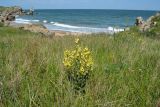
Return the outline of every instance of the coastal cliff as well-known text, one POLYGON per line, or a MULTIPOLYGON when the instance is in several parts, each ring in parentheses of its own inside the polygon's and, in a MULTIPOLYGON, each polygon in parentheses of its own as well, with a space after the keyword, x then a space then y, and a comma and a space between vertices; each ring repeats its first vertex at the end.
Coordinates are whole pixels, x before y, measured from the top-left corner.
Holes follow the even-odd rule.
POLYGON ((11 22, 14 21, 15 21, 17 14, 18 16, 23 15, 33 15, 33 9, 31 9, 27 12, 22 9, 21 7, 16 6, 12 7, 0 7, 0 23, 1 23, 5 26, 10 26, 25 30, 27 30, 33 32, 40 33, 44 35, 53 35, 55 34, 46 29, 47 28, 42 25, 38 24, 30 24, 32 25, 24 24, 19 24, 19 25, 15 23, 11 22))
POLYGON ((20 7, 18 6, 8 7, 4 7, 0 6, 0 22, 5 24, 6 26, 10 24, 9 23, 10 21, 14 21, 16 17, 16 16, 27 15, 33 15, 33 10, 29 10, 28 12, 24 10, 20 7))
POLYGON ((31 9, 28 11, 23 10, 21 7, 16 6, 12 7, 0 7, 0 25, 8 26, 17 28, 23 30, 21 29, 28 31, 41 34, 45 36, 53 37, 54 36, 58 36, 73 35, 78 35, 83 33, 66 32, 62 31, 52 31, 47 29, 44 25, 40 24, 32 24, 34 23, 26 24, 18 24, 14 22, 16 18, 16 16, 27 15, 35 15, 33 14, 34 10, 32 9, 31 9))
POLYGON ((17 14, 18 15, 22 15, 24 11, 23 10, 21 7, 14 6, 16 7, 0 7, 0 22, 5 23, 10 21, 14 21, 17 14))

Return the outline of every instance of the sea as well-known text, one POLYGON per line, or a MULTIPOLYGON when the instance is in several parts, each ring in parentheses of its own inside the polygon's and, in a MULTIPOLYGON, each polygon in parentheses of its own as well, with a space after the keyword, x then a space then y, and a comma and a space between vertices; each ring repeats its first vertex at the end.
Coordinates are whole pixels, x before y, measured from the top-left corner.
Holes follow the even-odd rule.
POLYGON ((151 16, 157 13, 157 11, 153 11, 135 10, 111 10, 103 9, 105 10, 91 9, 38 9, 34 11, 34 15, 32 16, 27 15, 23 16, 16 16, 16 18, 15 23, 19 23, 26 24, 36 23, 43 24, 47 29, 52 30, 64 31, 75 32, 94 33, 106 32, 110 33, 124 31, 125 28, 128 27, 133 26, 135 23, 136 18, 139 16, 143 17, 144 19, 145 20, 151 16))

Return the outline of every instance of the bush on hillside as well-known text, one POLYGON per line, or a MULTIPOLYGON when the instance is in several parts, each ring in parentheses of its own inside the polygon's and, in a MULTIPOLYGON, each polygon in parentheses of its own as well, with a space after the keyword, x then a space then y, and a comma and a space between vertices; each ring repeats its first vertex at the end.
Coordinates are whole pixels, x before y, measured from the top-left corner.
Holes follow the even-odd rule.
POLYGON ((67 76, 72 85, 76 92, 79 91, 82 93, 85 93, 84 88, 89 77, 89 76, 93 69, 93 60, 91 54, 91 53, 87 47, 85 48, 80 47, 79 44, 79 39, 76 39, 75 42, 76 42, 76 46, 75 50, 66 50, 64 53, 64 60, 63 62, 67 76))

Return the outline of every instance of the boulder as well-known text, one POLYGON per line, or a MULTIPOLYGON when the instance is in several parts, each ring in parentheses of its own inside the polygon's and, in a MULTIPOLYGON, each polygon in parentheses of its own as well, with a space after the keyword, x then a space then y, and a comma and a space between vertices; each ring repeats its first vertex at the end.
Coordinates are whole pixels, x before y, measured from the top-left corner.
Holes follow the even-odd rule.
POLYGON ((137 26, 141 26, 145 23, 144 22, 142 17, 137 17, 136 20, 135 25, 137 26))
POLYGON ((29 15, 33 15, 34 11, 35 10, 31 9, 25 14, 29 15))
POLYGON ((154 16, 159 17, 160 17, 160 12, 157 12, 159 13, 155 13, 157 14, 154 16))
POLYGON ((11 15, 6 16, 5 20, 8 21, 14 21, 15 20, 15 16, 10 14, 11 15))
POLYGON ((151 23, 152 21, 155 17, 156 16, 152 16, 148 18, 146 22, 151 23))

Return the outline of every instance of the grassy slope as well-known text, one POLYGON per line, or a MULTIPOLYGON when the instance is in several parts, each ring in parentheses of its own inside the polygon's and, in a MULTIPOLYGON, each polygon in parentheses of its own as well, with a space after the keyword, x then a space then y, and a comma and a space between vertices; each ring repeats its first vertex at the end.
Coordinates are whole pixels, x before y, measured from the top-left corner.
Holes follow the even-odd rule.
POLYGON ((6 8, 2 6, 0 6, 0 12, 4 11, 6 8))
POLYGON ((93 74, 88 82, 86 89, 86 95, 81 95, 75 96, 66 79, 64 74, 62 61, 63 59, 63 51, 74 47, 74 37, 69 36, 65 37, 45 38, 41 37, 36 34, 33 34, 26 31, 21 31, 16 29, 10 28, 0 27, 0 97, 0 107, 21 107, 19 106, 33 107, 41 106, 42 107, 85 107, 123 107, 127 106, 134 107, 155 107, 156 103, 160 97, 160 50, 160 40, 146 37, 139 33, 134 31, 120 33, 115 36, 98 35, 90 36, 84 36, 80 37, 81 44, 90 48, 94 57, 94 62, 95 62, 93 74))
POLYGON ((0 12, 2 12, 8 9, 13 9, 15 7, 8 7, 0 6, 0 12))

